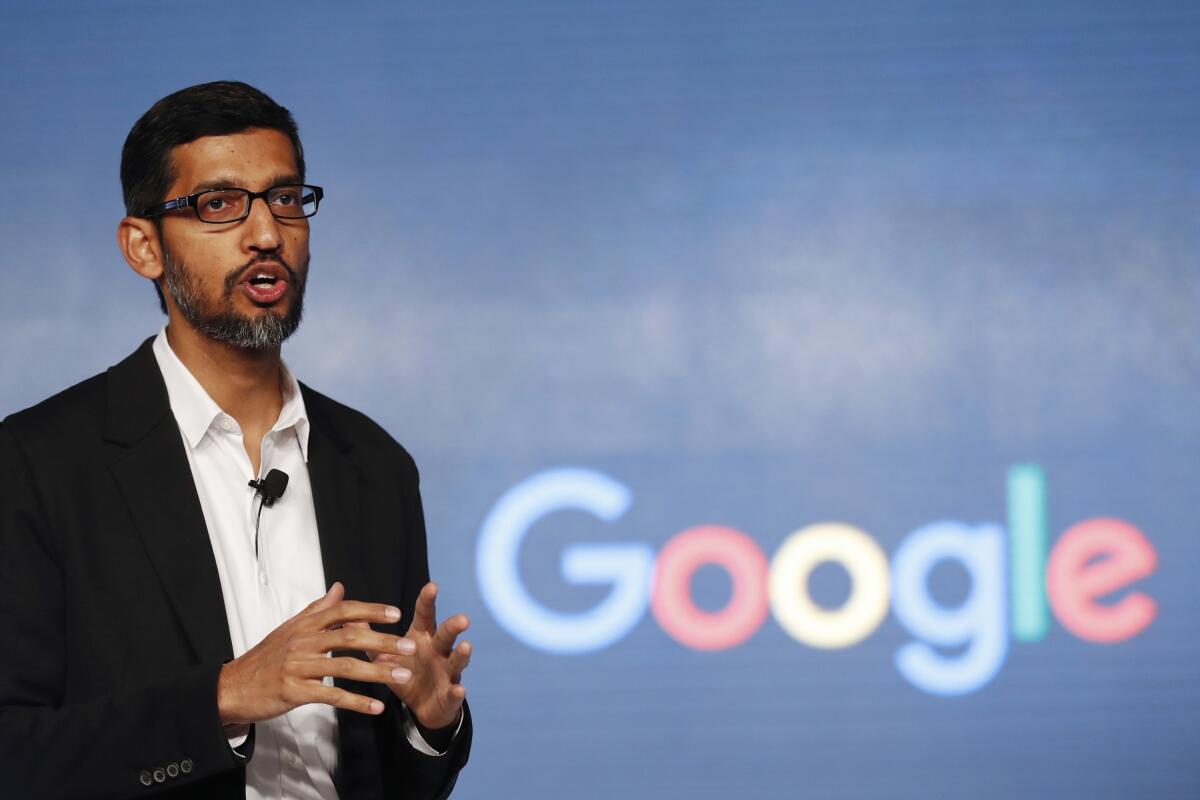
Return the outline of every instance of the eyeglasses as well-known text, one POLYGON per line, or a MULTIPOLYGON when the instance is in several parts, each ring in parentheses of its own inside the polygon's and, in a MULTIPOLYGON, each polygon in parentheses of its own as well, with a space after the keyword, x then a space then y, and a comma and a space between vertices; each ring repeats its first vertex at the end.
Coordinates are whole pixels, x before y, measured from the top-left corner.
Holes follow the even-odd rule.
POLYGON ((289 184, 272 187, 258 193, 236 187, 208 190, 171 200, 143 216, 150 217, 159 216, 173 210, 192 208, 202 222, 217 224, 233 223, 247 218, 253 201, 258 198, 263 198, 272 215, 278 219, 299 219, 311 217, 316 214, 324 193, 322 187, 310 185, 289 184))

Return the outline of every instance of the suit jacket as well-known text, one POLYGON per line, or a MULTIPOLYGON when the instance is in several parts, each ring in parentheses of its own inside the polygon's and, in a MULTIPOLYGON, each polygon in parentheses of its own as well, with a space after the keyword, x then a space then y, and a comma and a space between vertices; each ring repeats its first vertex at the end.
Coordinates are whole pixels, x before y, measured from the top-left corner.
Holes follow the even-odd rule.
MULTIPOLYGON (((220 667, 233 656, 217 569, 180 433, 170 409, 165 387, 148 341, 116 366, 0 423, 0 618, 4 631, 0 653, 0 795, 16 797, 77 798, 157 796, 173 798, 244 798, 244 768, 227 743, 217 715, 216 686, 220 667)), ((428 578, 426 540, 416 466, 406 451, 369 418, 301 385, 310 422, 309 469, 326 581, 342 580, 349 598, 392 603, 403 609, 400 624, 378 628, 401 634, 412 618, 416 596, 428 578)), ((446 797, 468 757, 471 735, 469 712, 450 752, 438 758, 424 755, 410 747, 403 732, 403 710, 386 686, 338 680, 340 686, 384 700, 387 710, 377 718, 338 709, 339 766, 335 781, 342 799, 446 797)))

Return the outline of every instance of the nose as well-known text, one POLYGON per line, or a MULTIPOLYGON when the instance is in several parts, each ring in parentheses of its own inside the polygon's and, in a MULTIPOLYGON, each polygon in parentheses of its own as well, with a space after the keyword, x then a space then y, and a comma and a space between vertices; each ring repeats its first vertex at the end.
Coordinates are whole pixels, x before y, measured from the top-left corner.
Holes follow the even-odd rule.
POLYGON ((259 197, 252 200, 248 215, 244 222, 243 231, 245 245, 249 250, 260 251, 277 250, 283 242, 279 222, 272 214, 265 198, 259 197))

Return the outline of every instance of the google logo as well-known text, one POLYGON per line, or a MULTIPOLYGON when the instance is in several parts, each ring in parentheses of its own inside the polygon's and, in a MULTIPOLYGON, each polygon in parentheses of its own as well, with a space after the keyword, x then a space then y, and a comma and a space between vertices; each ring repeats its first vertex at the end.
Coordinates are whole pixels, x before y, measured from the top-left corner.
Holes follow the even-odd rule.
POLYGON ((717 525, 695 526, 672 537, 657 554, 645 543, 570 544, 562 551, 561 572, 569 583, 609 585, 607 597, 588 611, 567 614, 546 607, 531 596, 519 576, 519 548, 531 527, 557 510, 585 511, 605 522, 616 522, 632 505, 632 491, 611 477, 591 469, 561 468, 538 473, 508 490, 486 516, 478 542, 476 568, 483 599, 504 629, 527 645, 550 653, 581 654, 608 647, 629 633, 649 608, 664 631, 682 645, 699 650, 723 650, 745 644, 771 616, 794 640, 811 647, 831 650, 851 647, 865 640, 885 620, 890 606, 900 624, 915 638, 894 653, 894 666, 913 686, 935 695, 960 695, 978 690, 995 677, 1007 656, 1010 640, 1037 642, 1048 633, 1052 613, 1062 626, 1082 640, 1115 644, 1137 635, 1154 620, 1156 601, 1136 589, 1111 597, 1156 570, 1158 556, 1146 536, 1130 523, 1114 518, 1090 518, 1067 529, 1050 549, 1046 521, 1046 479, 1039 465, 1012 466, 1007 479, 1008 529, 996 523, 932 522, 907 534, 890 559, 873 537, 849 523, 825 522, 805 526, 787 537, 769 561, 755 540, 734 528, 717 525), (956 607, 943 607, 928 592, 929 571, 945 559, 958 562, 970 577, 969 595, 956 607), (807 582, 815 567, 828 562, 839 564, 851 578, 850 596, 837 608, 827 608, 812 600, 807 582), (706 564, 726 570, 732 582, 731 598, 715 612, 697 606, 690 591, 692 576, 706 564), (955 648, 952 656, 937 649, 955 648))

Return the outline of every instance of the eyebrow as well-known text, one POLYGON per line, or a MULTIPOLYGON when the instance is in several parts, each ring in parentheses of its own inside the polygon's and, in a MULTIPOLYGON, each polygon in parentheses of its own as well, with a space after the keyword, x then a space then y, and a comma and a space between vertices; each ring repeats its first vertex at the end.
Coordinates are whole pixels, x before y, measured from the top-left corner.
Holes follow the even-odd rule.
MULTIPOLYGON (((237 188, 244 188, 236 180, 225 177, 214 177, 195 184, 187 194, 189 195, 207 191, 237 188)), ((294 173, 284 173, 271 176, 267 181, 267 188, 283 185, 302 184, 302 179, 294 173)))

